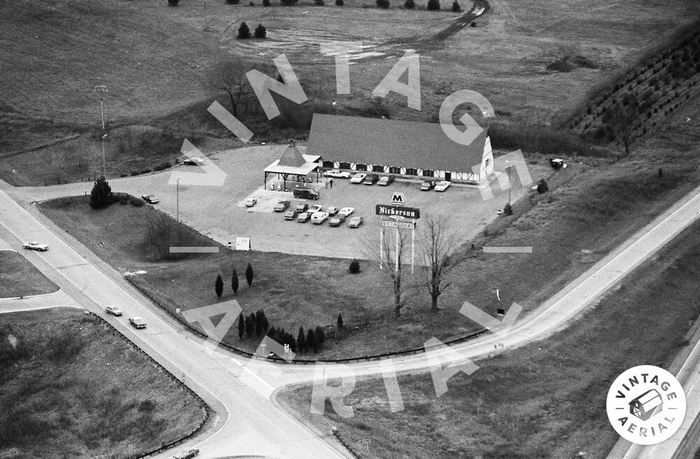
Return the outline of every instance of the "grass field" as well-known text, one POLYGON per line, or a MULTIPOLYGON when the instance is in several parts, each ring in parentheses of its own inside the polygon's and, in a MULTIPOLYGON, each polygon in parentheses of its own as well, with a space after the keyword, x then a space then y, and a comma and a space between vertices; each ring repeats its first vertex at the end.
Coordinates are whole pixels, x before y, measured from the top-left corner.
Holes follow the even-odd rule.
MULTIPOLYGON (((259 67, 283 52, 289 58, 312 104, 338 101, 341 111, 356 114, 405 48, 421 52, 422 110, 407 109, 405 99, 392 94, 387 101, 394 117, 433 120, 442 101, 450 92, 465 88, 479 91, 491 101, 501 122, 517 124, 545 124, 585 98, 587 91, 611 77, 698 15, 700 6, 693 0, 620 2, 569 0, 565 3, 543 0, 523 4, 509 0, 492 0, 490 11, 473 27, 467 27, 446 40, 426 44, 425 39, 446 27, 459 16, 451 12, 404 11, 395 1, 389 10, 377 10, 369 0, 349 0, 344 7, 313 7, 309 1, 292 8, 228 5, 222 2, 184 2, 177 8, 168 8, 163 2, 154 0, 135 2, 98 0, 87 4, 76 0, 36 3, 25 0, 0 4, 0 56, 5 75, 0 85, 0 129, 3 133, 0 154, 18 154, 0 166, 0 177, 15 184, 39 184, 84 178, 99 169, 99 136, 85 134, 100 124, 99 97, 93 86, 106 84, 105 117, 109 128, 131 125, 140 130, 155 125, 174 138, 167 149, 130 147, 125 157, 117 147, 116 132, 109 132, 106 148, 109 175, 118 175, 173 159, 181 139, 199 131, 225 133, 205 110, 214 93, 207 85, 209 72, 219 61, 235 58, 246 66, 259 67), (379 58, 362 59, 351 66, 351 95, 338 96, 335 92, 333 58, 320 54, 318 42, 362 40, 368 52, 379 53, 379 58), (234 38, 240 21, 267 26, 269 39, 244 41, 234 38), (547 65, 568 56, 586 58, 593 65, 568 72, 547 71, 547 65), (27 149, 75 135, 82 137, 26 153, 27 149)), ((270 129, 255 109, 255 129, 270 129)), ((250 108, 258 105, 251 97, 250 108)))
POLYGON ((619 437, 609 424, 605 410, 605 400, 609 386, 619 373, 635 365, 647 364, 667 367, 679 349, 688 343, 684 335, 700 311, 698 277, 700 273, 700 224, 695 223, 658 256, 645 264, 568 329, 548 339, 478 363, 480 368, 469 377, 461 373, 449 379, 447 393, 437 399, 430 374, 398 377, 405 411, 390 413, 383 380, 363 379, 343 402, 354 407, 354 418, 341 418, 326 404, 326 417, 310 414, 311 391, 309 386, 283 390, 278 397, 301 418, 327 431, 331 425, 337 426, 344 440, 354 447, 363 442, 365 449, 360 457, 485 457, 492 458, 573 457, 604 458, 619 437))
POLYGON ((4 298, 44 294, 54 292, 58 289, 56 285, 39 272, 36 268, 21 255, 12 251, 0 251, 0 298, 4 298))
POLYGON ((0 456, 5 457, 95 457, 102 455, 113 457, 137 457, 161 445, 184 437, 199 427, 206 418, 206 410, 202 402, 135 348, 100 319, 80 311, 53 309, 44 311, 0 315, 0 403, 0 456))

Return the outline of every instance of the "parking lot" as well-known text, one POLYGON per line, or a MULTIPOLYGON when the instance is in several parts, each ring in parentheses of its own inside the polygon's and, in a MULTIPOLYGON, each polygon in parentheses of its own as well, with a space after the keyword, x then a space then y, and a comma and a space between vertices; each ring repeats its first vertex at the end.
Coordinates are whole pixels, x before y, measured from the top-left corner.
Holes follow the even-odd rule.
MULTIPOLYGON (((249 147, 216 153, 209 158, 228 175, 222 187, 196 186, 179 186, 179 213, 181 220, 223 244, 235 243, 236 237, 250 237, 252 250, 275 251, 295 254, 353 258, 367 258, 368 254, 365 246, 369 243, 379 243, 379 217, 375 215, 375 204, 389 204, 393 192, 403 192, 407 206, 419 208, 422 217, 429 214, 449 214, 453 220, 455 229, 468 239, 480 232, 487 223, 497 217, 497 210, 502 209, 508 199, 508 192, 500 189, 494 177, 491 184, 494 197, 484 201, 477 187, 452 184, 445 192, 420 191, 420 179, 396 181, 387 186, 352 184, 346 179, 333 178, 333 187, 328 189, 323 181, 311 184, 321 192, 318 201, 295 200, 291 192, 271 191, 269 186, 277 177, 268 176, 268 189, 263 188, 263 169, 283 153, 285 144, 249 147), (283 213, 272 212, 272 208, 280 200, 291 200, 291 208, 303 201, 328 207, 355 207, 354 215, 364 217, 364 223, 360 228, 352 229, 347 226, 348 220, 339 227, 330 227, 327 221, 320 225, 285 220, 283 213), (252 208, 244 207, 247 197, 255 197, 258 203, 252 208)), ((168 185, 169 171, 156 175, 115 180, 112 188, 116 191, 127 191, 136 195, 151 193, 160 197, 159 209, 176 216, 176 186, 168 185)), ((512 189, 512 201, 526 193, 527 189, 521 187, 512 189)), ((417 252, 420 238, 421 223, 418 219, 416 236, 417 252)), ((178 170, 196 172, 199 168, 192 166, 183 166, 178 170)), ((503 165, 496 159, 496 170, 504 171, 503 165)), ((530 170, 534 180, 538 177, 537 170, 530 170)), ((300 146, 303 154, 306 147, 300 146)))

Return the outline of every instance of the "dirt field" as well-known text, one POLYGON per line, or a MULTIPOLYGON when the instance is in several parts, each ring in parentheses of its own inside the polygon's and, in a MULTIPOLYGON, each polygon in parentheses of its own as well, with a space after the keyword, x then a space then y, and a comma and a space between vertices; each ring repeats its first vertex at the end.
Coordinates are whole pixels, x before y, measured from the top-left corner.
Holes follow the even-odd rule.
POLYGON ((506 457, 510 458, 555 457, 604 458, 619 437, 609 424, 605 410, 605 399, 609 386, 619 373, 636 365, 647 364, 667 367, 681 347, 688 344, 684 335, 700 311, 697 277, 700 273, 700 223, 686 231, 663 253, 639 269, 571 327, 543 342, 538 342, 498 357, 478 362, 480 368, 469 377, 461 373, 449 379, 447 393, 437 399, 430 374, 398 377, 405 410, 394 414, 389 411, 385 385, 381 379, 362 380, 343 402, 354 409, 354 418, 340 418, 327 403, 325 417, 310 414, 311 387, 283 391, 280 396, 300 417, 326 431, 334 424, 345 441, 360 451, 363 458, 403 457, 506 457), (639 323, 647 324, 643 333, 639 333, 639 323))
POLYGON ((0 374, 0 454, 4 457, 97 457, 103 455, 114 457, 134 457, 189 434, 205 420, 206 412, 202 402, 163 372, 150 360, 99 319, 74 310, 52 309, 34 312, 0 315, 0 359, 3 363, 3 370, 0 374))
POLYGON ((21 255, 15 252, 6 250, 0 250, 0 298, 5 298, 43 294, 53 292, 57 290, 57 286, 42 274, 21 255))

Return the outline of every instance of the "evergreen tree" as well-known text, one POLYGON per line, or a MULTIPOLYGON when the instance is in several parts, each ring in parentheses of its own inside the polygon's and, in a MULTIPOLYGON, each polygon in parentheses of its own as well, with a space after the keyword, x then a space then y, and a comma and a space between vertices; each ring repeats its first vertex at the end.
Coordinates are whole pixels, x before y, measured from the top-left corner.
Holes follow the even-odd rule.
POLYGON ((457 1, 458 0, 454 0, 452 4, 452 11, 455 12, 460 12, 462 11, 461 7, 457 1))
POLYGON ((305 337, 304 328, 300 327, 298 332, 297 339, 297 343, 299 351, 300 352, 304 352, 306 348, 306 341, 305 337))
POLYGON ((238 319, 238 327, 239 339, 243 340, 243 337, 245 329, 244 318, 242 313, 240 313, 238 319))
POLYGON ((390 5, 390 1, 388 0, 376 0, 376 3, 377 7, 384 9, 388 9, 390 5))
POLYGON ((251 314, 247 316, 245 322, 246 333, 248 337, 248 338, 252 338, 254 336, 255 330, 255 316, 252 312, 251 314))
POLYGON ((325 341, 325 333, 321 327, 317 326, 315 330, 315 337, 318 344, 318 346, 320 349, 323 345, 325 341))
POLYGON ((100 176, 95 182, 91 192, 90 201, 90 206, 94 208, 101 208, 110 205, 113 201, 112 193, 111 188, 104 176, 100 176))
POLYGON ((413 0, 406 0, 404 4, 404 8, 407 9, 414 9, 415 7, 415 1, 413 0))
POLYGON ((263 0, 263 6, 266 7, 270 7, 271 5, 271 4, 270 0, 263 0))
POLYGON ((216 295, 220 298, 222 296, 223 292, 223 281, 221 277, 221 275, 217 275, 217 277, 215 283, 215 291, 216 295))
POLYGON ((337 326, 338 330, 342 330, 343 328, 343 320, 342 315, 340 312, 337 319, 337 326))
POLYGON ((440 10, 440 5, 439 0, 429 0, 427 4, 427 10, 431 11, 435 11, 440 10))
POLYGON ((242 22, 238 30, 238 38, 241 39, 247 39, 251 37, 251 33, 249 27, 246 22, 242 22))
POLYGON ((233 270, 231 281, 231 287, 234 294, 236 294, 239 287, 239 281, 237 272, 235 268, 233 270))
POLYGON ((256 331, 256 335, 258 336, 262 335, 262 334, 264 330, 264 322, 265 318, 264 313, 262 310, 258 310, 255 314, 255 319, 256 323, 255 327, 256 331))
POLYGON ((251 287, 253 282, 254 274, 252 264, 248 263, 245 274, 247 283, 249 287, 251 287))
POLYGON ((262 39, 266 38, 266 28, 261 24, 259 24, 256 28, 254 32, 254 34, 255 38, 262 39))
POLYGON ((318 352, 318 344, 316 340, 315 333, 313 329, 309 329, 307 333, 306 342, 307 349, 313 349, 314 352, 318 352))

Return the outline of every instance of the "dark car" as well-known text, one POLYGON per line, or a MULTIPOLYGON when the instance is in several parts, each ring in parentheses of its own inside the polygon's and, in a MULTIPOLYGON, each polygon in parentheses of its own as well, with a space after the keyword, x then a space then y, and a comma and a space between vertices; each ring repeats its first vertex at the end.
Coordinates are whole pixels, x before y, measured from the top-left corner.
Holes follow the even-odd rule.
POLYGON ((435 186, 435 181, 423 181, 420 188, 421 191, 428 191, 434 188, 435 186))
POLYGON ((295 220, 297 216, 297 211, 292 209, 288 210, 287 210, 284 215, 284 219, 290 221, 295 220))
POLYGON ((290 203, 290 201, 282 200, 284 201, 280 201, 274 205, 273 210, 276 212, 283 212, 289 207, 290 203))
POLYGON ((331 218, 330 217, 328 224, 332 227, 339 227, 345 220, 345 216, 339 214, 335 216, 331 218))
POLYGON ((379 177, 375 174, 368 174, 365 178, 363 182, 366 185, 372 185, 376 183, 379 179, 379 177))
POLYGON ((307 188, 296 188, 293 192, 293 197, 301 199, 306 199, 317 200, 319 197, 319 193, 313 189, 307 188))

